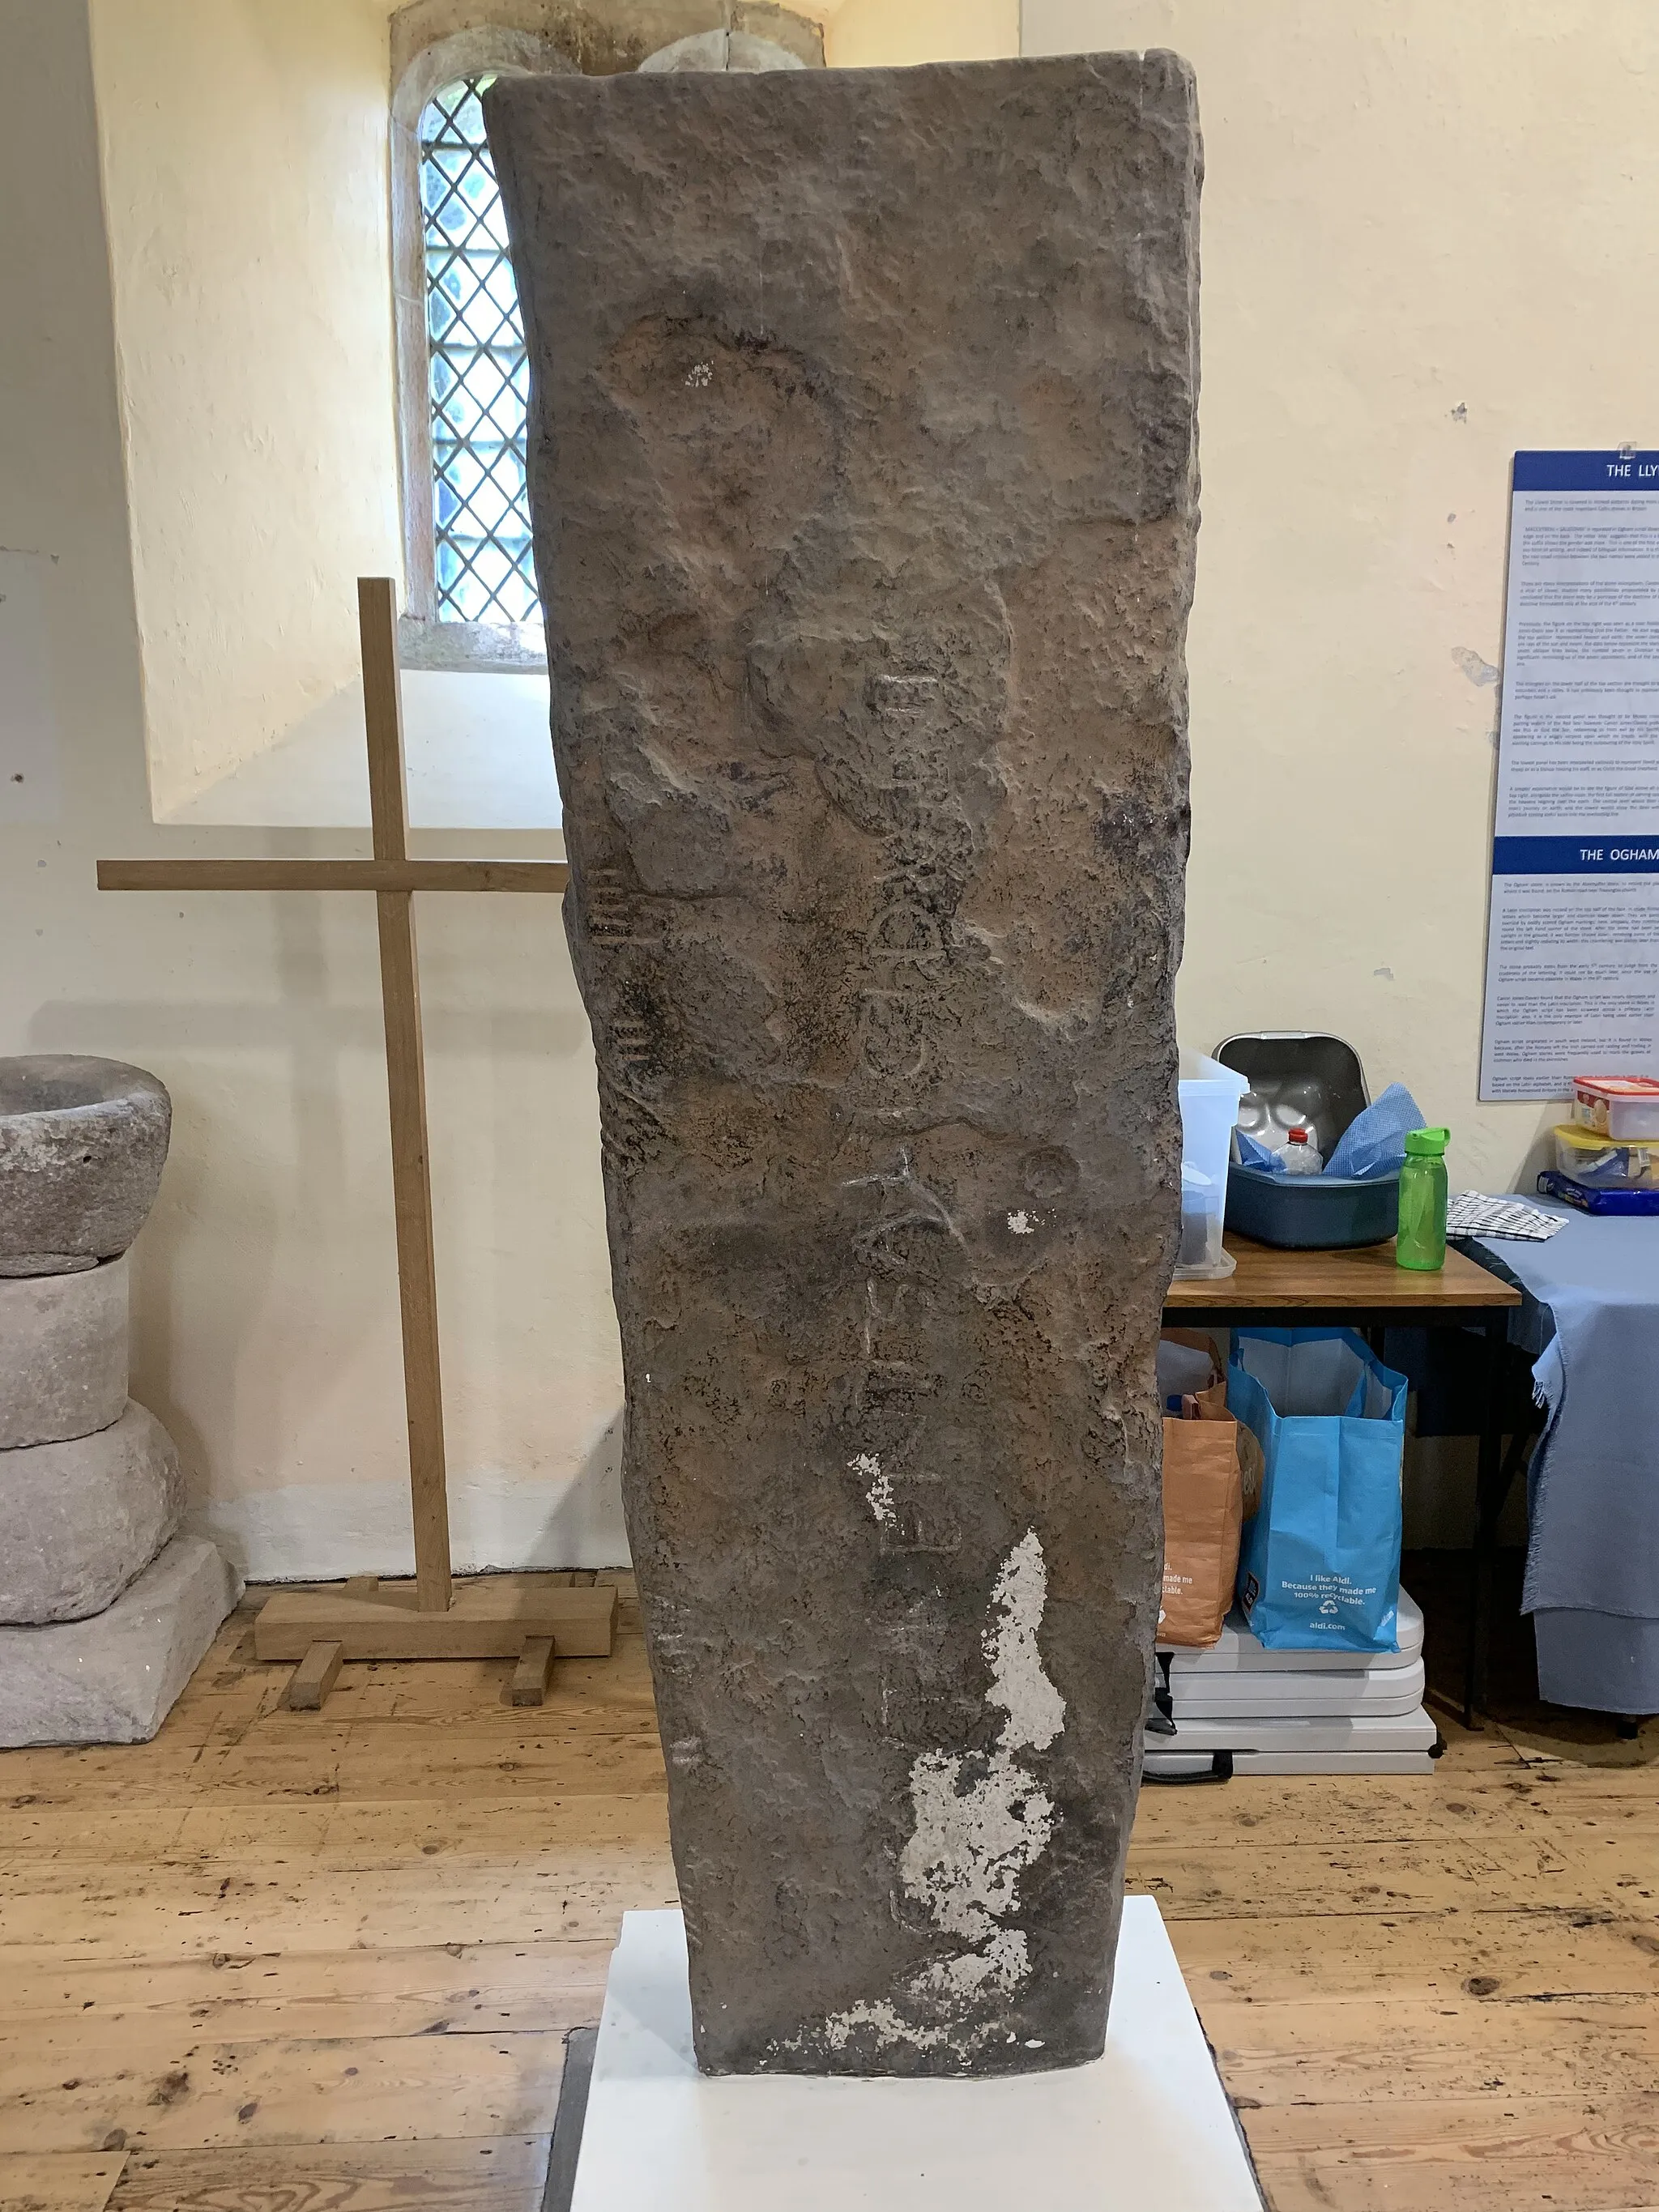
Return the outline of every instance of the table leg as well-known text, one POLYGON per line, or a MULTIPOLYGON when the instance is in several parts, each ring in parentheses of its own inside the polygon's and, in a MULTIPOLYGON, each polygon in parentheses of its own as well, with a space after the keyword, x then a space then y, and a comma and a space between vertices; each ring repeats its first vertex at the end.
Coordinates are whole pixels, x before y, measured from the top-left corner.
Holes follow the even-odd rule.
POLYGON ((1477 1709, 1485 1704, 1488 1692, 1494 1565, 1498 1522, 1508 1483, 1504 1479, 1502 1450, 1507 1315, 1494 1310, 1486 1316, 1483 1329, 1483 1412, 1479 1450, 1475 1528, 1471 1561, 1471 1581, 1466 1657, 1464 1723, 1473 1729, 1477 1709))

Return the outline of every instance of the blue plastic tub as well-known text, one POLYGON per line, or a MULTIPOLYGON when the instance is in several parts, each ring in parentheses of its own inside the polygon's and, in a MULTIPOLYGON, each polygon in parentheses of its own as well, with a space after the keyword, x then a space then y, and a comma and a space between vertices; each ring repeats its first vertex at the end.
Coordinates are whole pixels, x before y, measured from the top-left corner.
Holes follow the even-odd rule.
MULTIPOLYGON (((1228 1178, 1225 1226, 1263 1243, 1281 1249, 1330 1249, 1375 1244, 1394 1237, 1397 1225, 1399 1176, 1364 1180, 1320 1176, 1295 1176, 1233 1164, 1228 1178)), ((1370 1101, 1362 1065, 1352 1045, 1329 1033, 1279 1030, 1235 1035, 1217 1046, 1217 1060, 1245 1075, 1259 1101, 1288 1103, 1313 1133, 1319 1151, 1328 1159, 1343 1133, 1370 1101)))
POLYGON ((1399 1176, 1362 1180, 1325 1176, 1297 1176, 1233 1164, 1227 1181, 1225 1227, 1273 1248, 1305 1249, 1339 1249, 1374 1244, 1393 1237, 1397 1227, 1399 1176))

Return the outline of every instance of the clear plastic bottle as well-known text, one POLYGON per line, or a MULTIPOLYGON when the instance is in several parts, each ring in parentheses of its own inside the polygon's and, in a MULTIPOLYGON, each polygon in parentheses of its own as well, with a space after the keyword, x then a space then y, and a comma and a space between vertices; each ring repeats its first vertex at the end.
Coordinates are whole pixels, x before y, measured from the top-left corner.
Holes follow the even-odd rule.
POLYGON ((1298 1127, 1289 1130, 1283 1155, 1285 1172, 1291 1175, 1313 1176, 1322 1172, 1323 1160, 1307 1127, 1298 1127))
POLYGON ((1444 1127, 1409 1131, 1405 1138, 1406 1158, 1400 1176, 1395 1262, 1401 1267, 1423 1271, 1443 1269, 1445 1259, 1448 1178, 1444 1156, 1450 1133, 1444 1127))

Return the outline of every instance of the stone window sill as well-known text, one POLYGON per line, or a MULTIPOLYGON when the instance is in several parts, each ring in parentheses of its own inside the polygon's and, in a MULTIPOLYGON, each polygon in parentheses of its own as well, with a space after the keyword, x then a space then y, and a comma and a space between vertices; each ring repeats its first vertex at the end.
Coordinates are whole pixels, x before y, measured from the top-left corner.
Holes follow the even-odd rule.
POLYGON ((400 663, 407 670, 489 673, 546 672, 544 639, 539 625, 509 628, 478 623, 433 622, 404 614, 398 622, 400 663))
MULTIPOLYGON (((405 747, 411 829, 447 831, 516 830, 538 832, 538 848, 562 858, 562 813, 549 732, 549 685, 545 671, 498 663, 489 670, 405 666, 403 679, 405 747)), ((179 824, 313 829, 368 829, 370 817, 362 696, 354 686, 322 702, 269 749, 170 811, 162 819, 179 824)))

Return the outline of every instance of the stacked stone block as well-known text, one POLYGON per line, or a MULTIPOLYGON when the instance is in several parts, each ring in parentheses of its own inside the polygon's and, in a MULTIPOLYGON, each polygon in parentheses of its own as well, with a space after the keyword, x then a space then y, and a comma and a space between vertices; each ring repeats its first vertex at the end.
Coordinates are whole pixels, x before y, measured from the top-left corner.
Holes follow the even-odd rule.
POLYGON ((129 1247, 155 1200, 171 1126, 167 1092, 155 1078, 123 1064, 73 1055, 0 1060, 0 1744, 145 1740, 153 1735, 240 1591, 234 1572, 206 1539, 180 1533, 185 1497, 176 1450, 162 1425, 128 1396, 129 1247))

